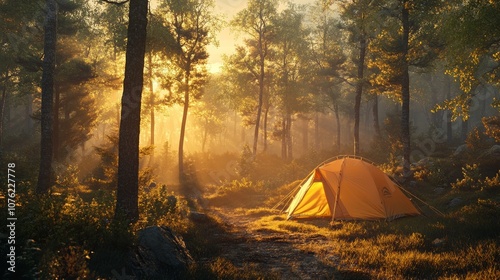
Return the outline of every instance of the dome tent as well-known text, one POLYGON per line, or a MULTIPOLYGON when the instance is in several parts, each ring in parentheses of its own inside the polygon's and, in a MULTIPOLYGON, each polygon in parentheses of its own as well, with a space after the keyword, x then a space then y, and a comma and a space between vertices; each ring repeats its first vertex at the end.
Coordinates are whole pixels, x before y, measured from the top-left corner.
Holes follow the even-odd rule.
POLYGON ((409 198, 405 196, 397 184, 385 173, 371 163, 359 157, 346 156, 323 163, 313 170, 301 183, 298 191, 287 209, 288 219, 295 218, 310 218, 327 217, 333 220, 362 220, 381 219, 392 220, 399 217, 420 215, 420 211, 412 203, 409 198))

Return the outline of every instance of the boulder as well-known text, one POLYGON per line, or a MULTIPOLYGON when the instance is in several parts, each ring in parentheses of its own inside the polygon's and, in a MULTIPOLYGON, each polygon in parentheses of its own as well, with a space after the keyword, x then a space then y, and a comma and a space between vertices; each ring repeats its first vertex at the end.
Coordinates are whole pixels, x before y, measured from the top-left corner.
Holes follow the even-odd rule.
POLYGON ((491 147, 481 155, 481 157, 486 158, 494 158, 498 159, 500 156, 500 145, 494 145, 491 147))
POLYGON ((460 197, 455 197, 457 198, 453 198, 449 203, 448 206, 451 208, 457 207, 457 206, 461 205, 463 201, 460 197))
POLYGON ((416 163, 415 166, 418 167, 428 167, 432 165, 433 164, 432 160, 428 157, 424 158, 423 158, 416 163))
POLYGON ((457 148, 453 154, 454 157, 455 155, 455 157, 463 155, 468 149, 466 144, 464 144, 457 147, 457 148))
POLYGON ((191 211, 188 216, 191 221, 198 223, 207 223, 211 220, 210 219, 205 213, 195 212, 197 211, 191 211))
POLYGON ((138 279, 181 279, 188 269, 189 265, 194 262, 186 247, 184 242, 181 237, 175 234, 172 230, 167 227, 153 226, 141 230, 138 234, 138 240, 137 244, 133 250, 130 258, 132 270, 138 279))

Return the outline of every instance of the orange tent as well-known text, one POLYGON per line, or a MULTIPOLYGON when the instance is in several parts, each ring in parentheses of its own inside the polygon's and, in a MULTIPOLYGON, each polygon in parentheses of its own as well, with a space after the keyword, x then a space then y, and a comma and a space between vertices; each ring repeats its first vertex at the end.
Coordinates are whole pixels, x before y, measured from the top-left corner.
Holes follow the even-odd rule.
POLYGON ((420 213, 409 199, 403 193, 395 182, 382 171, 372 164, 358 157, 344 157, 319 165, 301 184, 299 190, 286 211, 289 219, 294 218, 305 218, 328 217, 334 220, 373 219, 383 219, 392 220, 398 217, 420 215, 420 213))

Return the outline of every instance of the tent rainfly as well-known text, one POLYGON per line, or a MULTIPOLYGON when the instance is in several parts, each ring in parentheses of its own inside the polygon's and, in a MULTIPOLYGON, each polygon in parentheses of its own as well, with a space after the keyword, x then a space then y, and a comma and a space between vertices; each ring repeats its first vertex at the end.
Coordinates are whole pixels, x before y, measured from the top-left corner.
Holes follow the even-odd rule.
POLYGON ((421 215, 409 198, 405 196, 397 184, 389 176, 372 164, 358 157, 343 157, 320 165, 303 180, 298 191, 287 209, 288 219, 297 218, 318 218, 323 217, 335 220, 366 220, 381 219, 392 220, 404 216, 421 215))

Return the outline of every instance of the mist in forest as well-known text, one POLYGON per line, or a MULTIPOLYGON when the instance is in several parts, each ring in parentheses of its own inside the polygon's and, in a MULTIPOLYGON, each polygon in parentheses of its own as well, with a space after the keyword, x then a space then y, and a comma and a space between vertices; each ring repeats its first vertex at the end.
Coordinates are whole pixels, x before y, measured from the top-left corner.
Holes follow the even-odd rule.
MULTIPOLYGON (((237 159, 247 146, 254 154, 263 153, 276 156, 287 162, 306 156, 312 151, 333 155, 357 153, 384 163, 389 157, 380 155, 381 141, 388 146, 398 145, 401 119, 401 96, 397 91, 399 74, 393 71, 385 72, 392 58, 383 53, 399 34, 391 29, 395 24, 384 12, 374 10, 362 1, 356 5, 338 2, 325 9, 320 2, 284 4, 272 1, 259 8, 266 14, 254 27, 269 20, 269 29, 252 34, 250 11, 260 7, 247 5, 246 1, 216 1, 214 6, 200 4, 197 11, 208 14, 215 6, 218 12, 206 22, 206 30, 193 31, 211 34, 198 50, 202 58, 191 83, 192 88, 184 140, 179 140, 183 112, 182 69, 177 67, 171 40, 176 36, 168 27, 168 21, 175 18, 177 9, 155 0, 150 7, 141 116, 140 147, 145 150, 141 160, 141 168, 153 168, 155 176, 163 183, 177 182, 175 168, 178 163, 179 141, 185 143, 182 153, 186 156, 232 154, 237 159), (368 25, 357 22, 356 18, 361 11, 366 13, 368 25), (266 41, 266 50, 254 44, 266 41), (364 76, 359 77, 359 67, 364 68, 364 76), (364 50, 362 66, 359 52, 364 50), (379 18, 386 15, 386 23, 379 18)), ((59 32, 55 78, 54 158, 57 165, 81 165, 79 179, 88 176, 101 162, 99 151, 116 145, 120 119, 120 104, 125 54, 126 9, 120 5, 75 1, 59 7, 59 32)), ((469 74, 457 72, 464 69, 450 68, 454 63, 446 63, 446 49, 435 42, 446 42, 447 38, 427 38, 423 36, 412 40, 415 63, 409 61, 409 127, 412 140, 411 161, 415 163, 439 151, 438 146, 446 143, 450 148, 460 146, 473 128, 482 127, 482 118, 498 116, 498 110, 491 106, 499 95, 495 81, 482 80, 467 90, 459 75, 496 72, 498 61, 485 55, 477 63, 478 70, 469 74), (423 43, 431 46, 426 53, 419 48, 423 43), (452 103, 469 95, 466 103, 452 103)), ((34 53, 40 51, 39 31, 33 28, 16 26, 15 22, 29 19, 32 25, 41 27, 43 13, 39 10, 31 17, 27 6, 25 13, 12 14, 2 28, 10 35, 17 29, 27 32, 25 39, 7 35, 5 54, 14 53, 13 59, 5 58, 2 103, 2 150, 33 149, 39 140, 40 92, 37 82, 39 73, 32 55, 23 51, 22 46, 31 44, 34 53)), ((443 30, 452 21, 443 14, 443 30)), ((403 156, 395 147, 390 153, 395 158, 403 156)), ((189 45, 189 39, 177 34, 177 39, 189 45)), ((417 25, 424 31, 427 18, 417 25)), ((5 3, 6 12, 12 7, 5 3)))
POLYGON ((387 279, 433 279, 444 278, 499 279, 500 145, 500 5, 499 1, 337 0, 149 0, 1 0, 0 5, 0 153, 1 171, 0 218, 8 223, 0 233, 0 252, 8 257, 0 267, 4 279, 305 279, 387 279), (401 206, 412 211, 389 212, 401 206))

